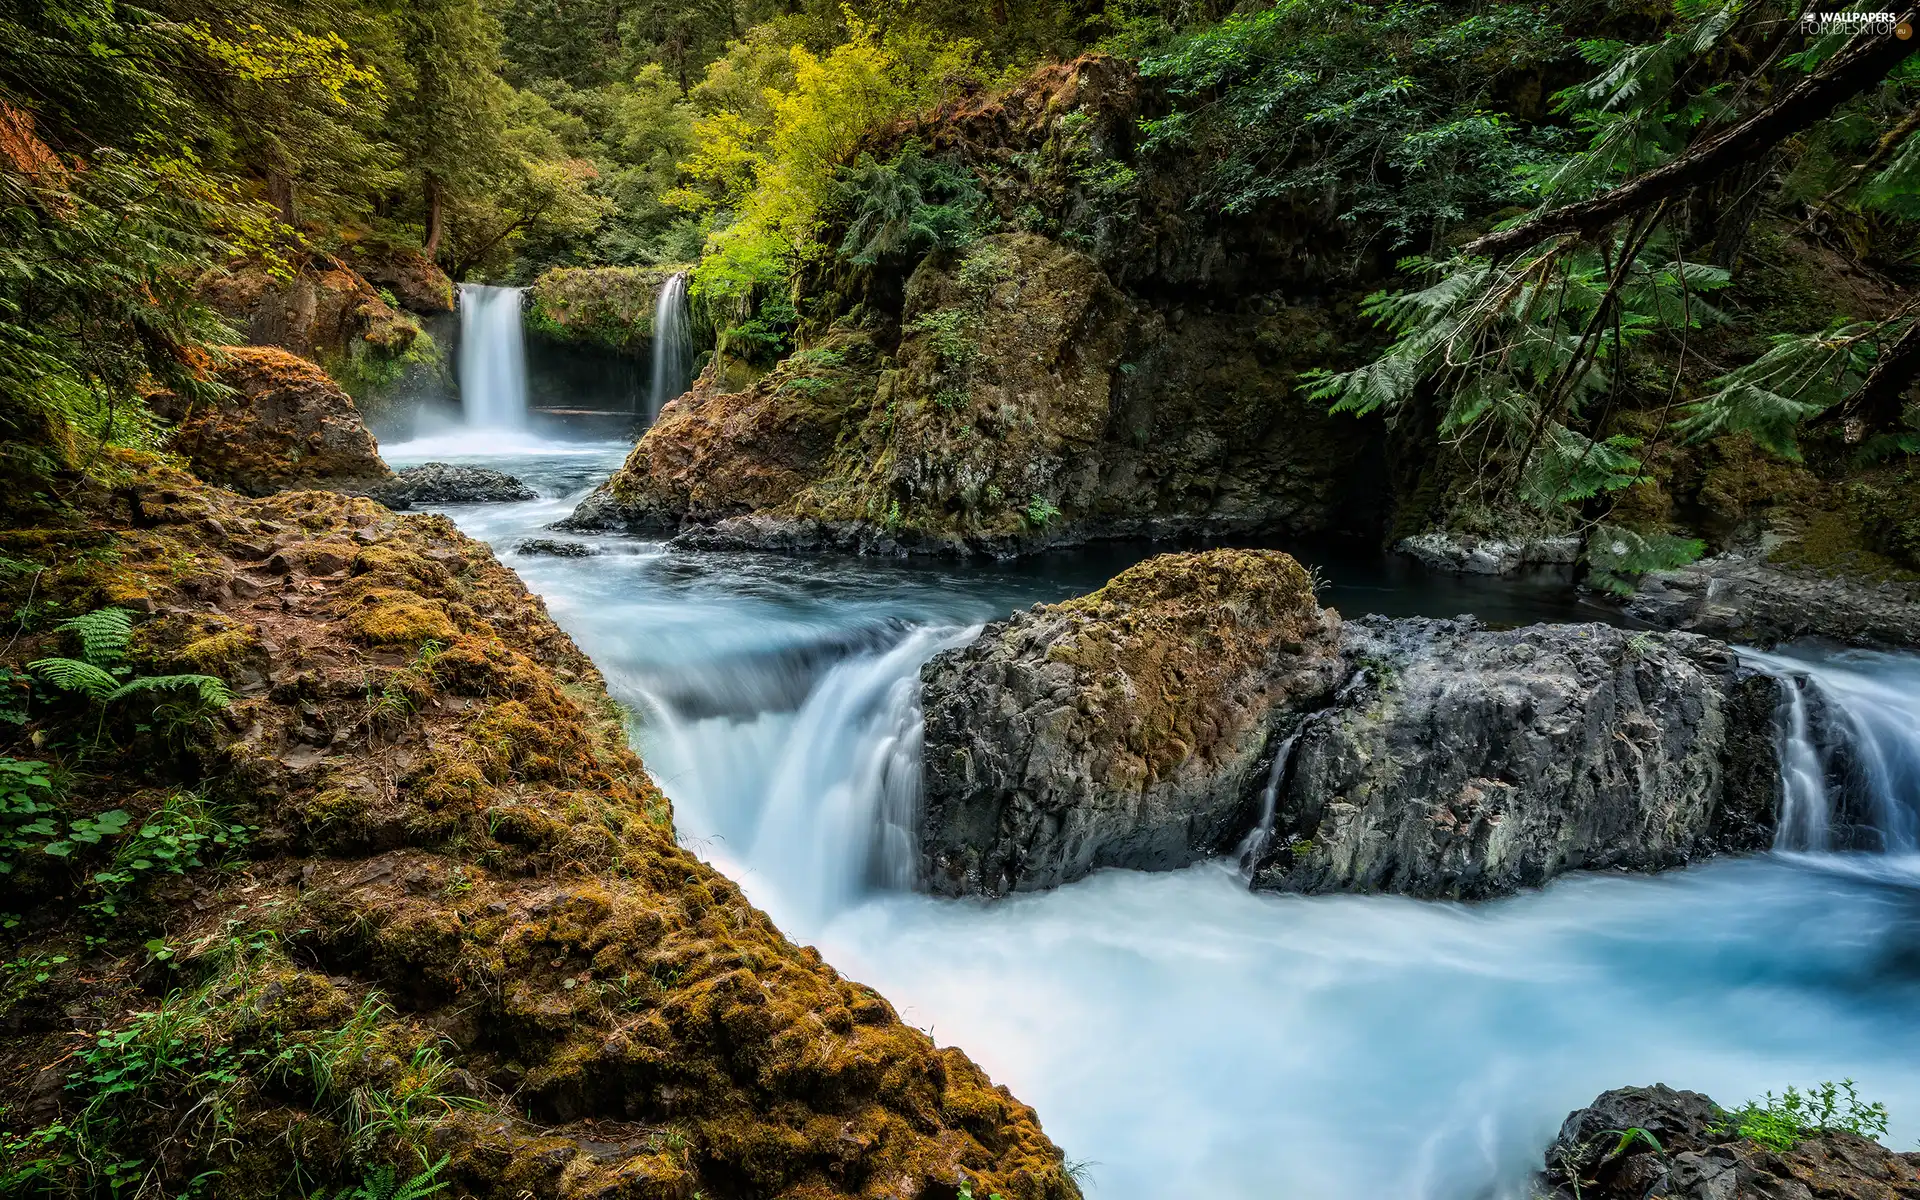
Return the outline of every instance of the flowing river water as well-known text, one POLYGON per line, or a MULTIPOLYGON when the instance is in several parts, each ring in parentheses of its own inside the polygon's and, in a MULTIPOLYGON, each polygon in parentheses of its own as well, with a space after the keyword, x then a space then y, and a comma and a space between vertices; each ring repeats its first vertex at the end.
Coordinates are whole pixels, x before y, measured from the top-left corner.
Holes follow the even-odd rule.
MULTIPOLYGON (((543 492, 538 502, 448 509, 465 531, 491 542, 602 669, 615 696, 631 709, 636 744, 674 804, 682 841, 729 874, 791 936, 889 997, 904 1018, 965 1051, 1040 1113, 1046 1132, 1089 1170, 1091 1197, 1520 1200, 1561 1117, 1609 1087, 1662 1081, 1734 1103, 1786 1085, 1850 1077, 1893 1112, 1892 1146, 1911 1149, 1920 1129, 1920 864, 1910 829, 1861 854, 1777 852, 1652 876, 1575 875, 1513 899, 1470 905, 1383 898, 1252 895, 1228 862, 1163 874, 1107 871, 1054 892, 990 902, 938 900, 908 891, 918 755, 918 665, 991 618, 1094 588, 1140 553, 1115 550, 1007 567, 678 552, 631 538, 596 538, 593 558, 536 557, 516 551, 618 464, 626 445, 447 439, 387 447, 396 467, 434 457, 509 470, 543 492)), ((1802 768, 1788 811, 1809 851, 1836 844, 1813 727, 1822 721, 1873 726, 1843 770, 1849 789, 1879 789, 1895 818, 1920 794, 1920 659, 1856 654, 1829 661, 1788 654, 1758 660, 1824 701, 1781 706, 1789 765, 1802 768)), ((1563 591, 1464 580, 1302 553, 1332 580, 1322 599, 1348 614, 1477 614, 1493 622, 1589 619, 1563 591)))

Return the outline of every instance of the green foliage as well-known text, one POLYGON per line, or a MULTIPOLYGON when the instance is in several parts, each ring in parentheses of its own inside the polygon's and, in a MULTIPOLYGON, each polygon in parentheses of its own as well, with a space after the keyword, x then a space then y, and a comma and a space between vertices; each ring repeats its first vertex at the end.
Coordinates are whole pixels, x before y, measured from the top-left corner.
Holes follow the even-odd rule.
POLYGON ((40 762, 0 757, 0 876, 14 873, 20 854, 41 847, 58 832, 54 819, 60 807, 48 766, 40 762))
POLYGON ((836 183, 836 201, 852 211, 838 252, 861 266, 883 262, 912 263, 932 251, 964 247, 977 235, 984 196, 971 173, 925 155, 917 144, 908 146, 889 162, 878 163, 865 153, 836 183))
POLYGON ((396 1169, 390 1164, 383 1164, 371 1170, 362 1182, 334 1193, 330 1200, 422 1200, 445 1189, 449 1184, 436 1178, 450 1159, 447 1155, 442 1158, 404 1180, 399 1179, 396 1169))
POLYGON ((1060 516, 1060 510, 1048 497, 1035 493, 1021 512, 1029 525, 1037 529, 1044 529, 1060 516))
POLYGON ((1529 194, 1517 169, 1558 151, 1561 139, 1552 127, 1523 125, 1493 108, 1494 96, 1509 79, 1549 65, 1563 53, 1564 37, 1543 9, 1515 4, 1484 6, 1463 19, 1457 10, 1431 3, 1354 4, 1344 0, 1284 0, 1258 12, 1237 15, 1183 38, 1142 62, 1143 73, 1162 82, 1177 103, 1174 113, 1145 122, 1147 153, 1196 155, 1209 164, 1192 203, 1245 214, 1276 202, 1316 206, 1359 228, 1363 242, 1382 232, 1393 246, 1433 246, 1454 226, 1529 194))
MULTIPOLYGON (((167 797, 161 808, 134 827, 132 832, 116 844, 110 865, 92 876, 92 884, 101 894, 91 907, 106 917, 116 916, 127 894, 149 875, 178 874, 204 866, 221 866, 227 854, 242 847, 250 840, 252 827, 225 821, 199 793, 177 792, 167 797)), ((127 823, 126 813, 118 813, 118 825, 100 832, 108 836, 119 833, 127 823)))
POLYGON ((1890 1115, 1883 1104, 1861 1102, 1852 1078, 1836 1084, 1829 1081, 1815 1085, 1804 1094, 1790 1085, 1777 1099, 1770 1090, 1761 1100, 1752 1101, 1729 1113, 1721 1132, 1730 1132, 1781 1153, 1791 1150, 1803 1136, 1822 1132, 1843 1131, 1872 1139, 1886 1135, 1890 1115))
POLYGON ((155 711, 177 729, 188 729, 231 703, 232 693, 220 678, 202 674, 137 675, 124 663, 132 626, 131 614, 116 608, 105 608, 65 620, 56 627, 77 642, 80 658, 46 657, 27 664, 33 674, 57 690, 82 696, 99 708, 102 732, 109 705, 130 697, 160 693, 190 693, 182 704, 162 705, 155 711))
POLYGON ((1623 596, 1632 594, 1641 575, 1653 571, 1677 569, 1697 560, 1705 550, 1705 542, 1663 533, 1642 533, 1614 525, 1601 524, 1590 533, 1585 554, 1589 570, 1588 579, 1594 585, 1623 596))
POLYGON ((1875 335, 1893 336, 1886 323, 1852 322, 1841 319, 1818 335, 1775 334, 1770 349, 1757 359, 1716 377, 1701 398, 1687 406, 1674 426, 1690 440, 1700 441, 1725 434, 1747 433, 1763 448, 1796 462, 1801 457, 1796 437, 1798 426, 1855 391, 1872 368, 1875 335))

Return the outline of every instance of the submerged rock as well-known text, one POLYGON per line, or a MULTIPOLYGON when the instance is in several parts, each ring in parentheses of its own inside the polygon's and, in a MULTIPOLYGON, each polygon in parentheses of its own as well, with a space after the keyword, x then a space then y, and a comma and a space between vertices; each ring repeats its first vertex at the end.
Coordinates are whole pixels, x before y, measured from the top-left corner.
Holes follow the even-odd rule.
POLYGON ((1780 1153, 1738 1135, 1728 1114, 1705 1095, 1659 1084, 1606 1091, 1591 1106, 1570 1113, 1547 1152, 1541 1182, 1550 1200, 1641 1200, 1647 1196, 1688 1200, 1814 1200, 1815 1196, 1859 1200, 1920 1200, 1920 1154, 1899 1153, 1855 1133, 1835 1130, 1810 1130, 1790 1149, 1780 1153))
POLYGON ((1342 672, 1337 654, 1338 616, 1317 606, 1309 573, 1282 552, 1219 550, 1161 556, 1131 568, 1090 596, 1033 609, 989 625, 973 644, 938 655, 925 666, 925 775, 921 851, 925 884, 937 893, 996 893, 1052 887, 1107 865, 1168 870, 1226 848, 1250 826, 1268 761, 1299 713, 1323 703, 1342 672))
POLYGON ((461 466, 438 462, 430 462, 401 470, 389 481, 368 491, 368 495, 393 509, 402 510, 423 504, 486 503, 521 502, 538 498, 538 493, 519 479, 499 471, 475 466, 461 466))
POLYGON ((316 365, 285 350, 271 347, 226 347, 214 377, 233 391, 214 400, 186 398, 167 391, 147 397, 151 409, 175 426, 170 448, 186 458, 201 478, 252 496, 305 487, 364 492, 393 478, 351 397, 316 365))
POLYGON ((1693 635, 1636 633, 1600 624, 1540 625, 1509 631, 1488 630, 1469 618, 1450 620, 1363 618, 1346 626, 1340 651, 1352 672, 1332 708, 1306 721, 1285 771, 1270 840, 1255 873, 1255 887, 1306 892, 1383 891, 1430 897, 1478 898, 1536 885, 1569 870, 1611 868, 1657 871, 1715 851, 1758 849, 1768 843, 1777 786, 1771 733, 1777 682, 1744 667, 1724 644, 1693 635))
POLYGON ((573 558, 591 557, 598 553, 594 548, 584 543, 552 539, 537 538, 522 540, 516 547, 520 554, 573 558))
POLYGON ((1648 574, 1626 606, 1628 616, 1652 626, 1692 631, 1739 642, 1771 644, 1814 635, 1854 645, 1893 647, 1920 647, 1920 584, 1889 581, 1879 583, 1786 570, 1757 559, 1728 554, 1679 569, 1648 574))

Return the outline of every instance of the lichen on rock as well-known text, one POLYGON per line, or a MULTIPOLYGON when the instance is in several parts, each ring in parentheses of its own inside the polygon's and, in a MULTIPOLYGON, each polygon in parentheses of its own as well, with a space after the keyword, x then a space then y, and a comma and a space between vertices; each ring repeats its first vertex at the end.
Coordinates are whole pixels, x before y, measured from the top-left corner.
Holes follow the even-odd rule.
POLYGON ((925 690, 925 808, 919 835, 924 881, 935 892, 992 894, 1056 886, 1103 866, 1169 869, 1221 850, 1249 828, 1269 761, 1301 714, 1326 701, 1339 677, 1338 616, 1315 603, 1312 579, 1294 559, 1277 551, 1217 551, 1162 556, 1137 565, 1087 597, 1037 608, 988 625, 974 644, 936 656, 921 672, 925 690))
POLYGON ((294 487, 366 488, 392 476, 352 399, 312 362, 275 347, 226 347, 213 374, 231 393, 215 401, 190 401, 168 392, 147 397, 154 411, 174 426, 170 444, 202 478, 253 496, 294 487))

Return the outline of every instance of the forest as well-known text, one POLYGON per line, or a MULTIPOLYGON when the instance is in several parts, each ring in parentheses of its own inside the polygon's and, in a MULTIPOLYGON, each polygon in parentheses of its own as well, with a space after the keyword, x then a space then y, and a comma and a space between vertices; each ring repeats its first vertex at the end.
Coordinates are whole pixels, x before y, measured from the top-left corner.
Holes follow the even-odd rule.
MULTIPOLYGON (((817 790, 865 796, 849 885, 974 897, 1073 889, 1102 867, 1161 872, 1238 854, 1242 891, 1491 900, 1575 871, 1668 871, 1717 854, 1915 850, 1920 766, 1906 664, 1920 627, 1920 11, 1747 0, 159 0, 0 0, 0 725, 0 1196, 371 1200, 807 1196, 1062 1200, 1095 1190, 997 1060, 934 1036, 802 942, 854 935, 766 899, 695 768, 765 754, 760 720, 814 717, 776 765, 815 785, 813 752, 870 772, 817 790), (473 287, 509 289, 533 343, 633 373, 664 355, 666 298, 685 286, 686 375, 638 399, 592 481, 525 451, 497 497, 396 491, 422 401, 472 408, 473 287), (681 680, 592 621, 655 584, 552 572, 602 570, 636 540, 787 605, 899 589, 816 644, 713 650, 713 678, 681 680), (1406 611, 1368 610, 1310 557, 1419 564, 1406 611), (1492 693, 1513 672, 1561 673, 1520 698, 1396 708, 1440 662, 1492 693), (538 497, 540 524, 502 535, 440 505, 538 497), (1102 551, 1151 558, 1092 590, 1065 553, 1102 551), (1569 761, 1555 817, 1504 818, 1569 761), (1888 659, 1789 660, 1804 637, 1888 659), (702 742, 724 718, 762 741, 702 742), (914 561, 966 582, 899 582, 914 561)), ((1727 1110, 1656 1097, 1669 1129, 1571 1117, 1526 1196, 1698 1194, 1634 1191, 1636 1164, 1685 1152, 1793 1155, 1889 1128, 1849 1081, 1727 1110)), ((1388 1186, 1299 1175, 1300 1196, 1388 1186)), ((740 604, 739 630, 807 624, 740 604)), ((1121 1196, 1180 1187, 1115 1168, 1121 1196)), ((706 603, 691 565, 661 595, 706 603)))

